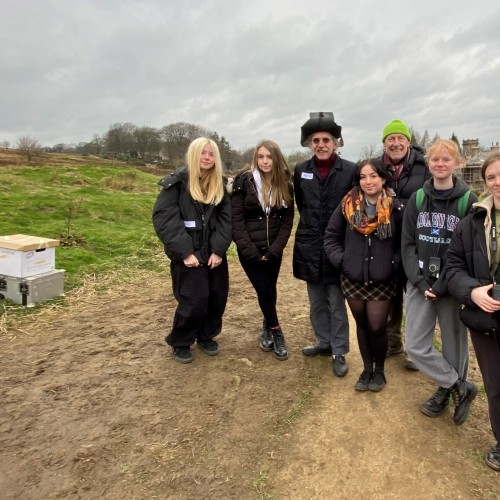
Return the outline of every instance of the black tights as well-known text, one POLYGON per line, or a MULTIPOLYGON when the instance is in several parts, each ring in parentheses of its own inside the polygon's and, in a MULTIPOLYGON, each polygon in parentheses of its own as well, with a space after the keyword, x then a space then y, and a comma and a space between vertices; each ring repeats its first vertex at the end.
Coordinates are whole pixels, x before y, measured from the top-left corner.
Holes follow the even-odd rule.
POLYGON ((368 301, 350 298, 348 296, 347 301, 356 322, 358 343, 365 370, 373 371, 373 366, 375 363, 375 369, 383 370, 388 346, 387 333, 387 322, 390 305, 390 300, 376 300, 368 301))

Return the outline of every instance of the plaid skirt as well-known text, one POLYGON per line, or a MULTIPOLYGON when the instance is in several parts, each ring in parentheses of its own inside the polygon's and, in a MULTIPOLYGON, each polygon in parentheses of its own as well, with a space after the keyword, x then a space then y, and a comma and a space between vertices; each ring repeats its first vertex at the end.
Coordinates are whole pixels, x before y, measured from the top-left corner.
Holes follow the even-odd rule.
POLYGON ((375 300, 389 300, 394 297, 396 286, 396 278, 393 278, 386 283, 371 285, 366 285, 362 283, 354 282, 350 281, 346 276, 341 275, 341 288, 344 296, 355 299, 368 301, 375 300))

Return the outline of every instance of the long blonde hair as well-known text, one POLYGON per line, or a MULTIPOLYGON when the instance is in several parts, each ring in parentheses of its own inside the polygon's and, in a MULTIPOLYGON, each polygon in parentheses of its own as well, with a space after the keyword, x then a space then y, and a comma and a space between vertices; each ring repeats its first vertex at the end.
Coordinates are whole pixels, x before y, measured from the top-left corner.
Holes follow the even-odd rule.
POLYGON ((290 193, 289 182, 291 177, 291 173, 286 160, 277 143, 270 140, 262 140, 257 145, 254 151, 252 163, 252 169, 258 169, 258 151, 261 147, 265 147, 271 154, 273 165, 269 178, 261 173, 262 185, 262 192, 265 193, 263 200, 265 206, 274 207, 272 206, 281 207, 283 202, 289 207, 293 201, 290 193), (269 191, 271 191, 271 197, 268 196, 269 191))
POLYGON ((221 202, 224 196, 223 171, 222 163, 219 150, 217 144, 212 140, 204 137, 200 137, 192 141, 189 146, 186 155, 186 159, 189 179, 188 184, 189 191, 193 199, 205 204, 217 204, 221 202), (202 150, 208 144, 211 146, 215 161, 214 167, 206 171, 202 174, 200 167, 200 162, 202 150))

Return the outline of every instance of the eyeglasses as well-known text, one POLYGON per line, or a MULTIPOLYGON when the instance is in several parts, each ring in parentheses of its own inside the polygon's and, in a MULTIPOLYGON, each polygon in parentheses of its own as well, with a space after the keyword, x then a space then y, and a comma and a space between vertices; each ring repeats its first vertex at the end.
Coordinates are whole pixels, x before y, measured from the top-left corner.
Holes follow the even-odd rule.
POLYGON ((312 140, 313 144, 317 145, 318 144, 321 142, 325 144, 329 144, 331 141, 331 139, 329 138, 313 138, 312 140))

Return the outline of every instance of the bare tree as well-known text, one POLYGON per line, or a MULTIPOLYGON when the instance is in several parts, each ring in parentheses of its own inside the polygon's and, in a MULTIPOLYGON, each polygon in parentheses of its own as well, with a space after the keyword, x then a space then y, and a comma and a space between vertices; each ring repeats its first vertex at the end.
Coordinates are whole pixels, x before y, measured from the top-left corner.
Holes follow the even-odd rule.
POLYGON ((94 134, 91 142, 94 150, 94 154, 99 155, 101 154, 104 144, 104 139, 98 134, 94 134))
POLYGON ((185 154, 190 143, 195 139, 202 136, 206 137, 210 137, 214 134, 201 126, 183 122, 178 122, 163 127, 160 132, 165 152, 170 162, 174 166, 178 166, 183 163, 185 154))
POLYGON ((144 126, 135 130, 133 134, 135 141, 135 146, 142 159, 144 159, 148 156, 151 157, 158 154, 160 150, 160 132, 156 128, 144 126))
POLYGON ((105 141, 106 151, 122 155, 135 149, 135 140, 133 134, 137 127, 128 121, 124 123, 116 123, 111 125, 105 136, 105 141))
POLYGON ((381 156, 383 151, 382 147, 377 146, 379 145, 370 144, 369 146, 362 147, 360 159, 361 161, 367 159, 373 158, 377 158, 381 156))
POLYGON ((17 145, 22 154, 27 157, 28 161, 31 161, 33 156, 38 154, 42 151, 43 147, 42 146, 37 139, 29 136, 20 136, 17 141, 17 145))
POLYGON ((288 155, 287 156, 287 162, 291 169, 293 169, 294 168, 296 164, 301 163, 310 159, 312 155, 312 151, 309 149, 301 149, 303 150, 298 150, 294 151, 288 155))
POLYGON ((6 140, 5 139, 2 143, 2 147, 6 149, 9 149, 10 147, 10 142, 6 140))

